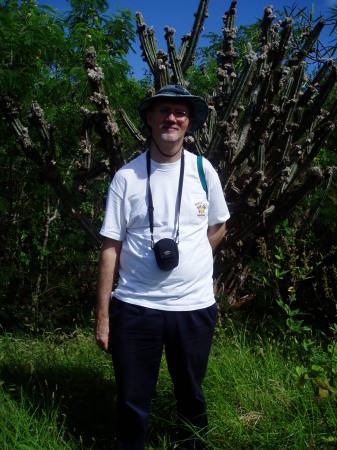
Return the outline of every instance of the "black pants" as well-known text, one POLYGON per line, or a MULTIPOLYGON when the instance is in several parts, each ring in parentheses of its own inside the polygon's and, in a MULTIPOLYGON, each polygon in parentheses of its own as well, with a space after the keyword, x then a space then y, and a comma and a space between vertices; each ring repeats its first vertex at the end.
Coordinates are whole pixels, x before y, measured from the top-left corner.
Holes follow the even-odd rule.
POLYGON ((207 424, 206 405, 201 386, 206 370, 217 314, 217 309, 215 304, 207 308, 193 311, 164 311, 132 305, 113 298, 111 302, 110 309, 110 347, 114 366, 118 396, 118 422, 117 449, 140 450, 145 449, 145 439, 149 416, 150 404, 157 383, 160 363, 164 346, 169 372, 173 382, 179 416, 199 428, 205 428, 207 424))

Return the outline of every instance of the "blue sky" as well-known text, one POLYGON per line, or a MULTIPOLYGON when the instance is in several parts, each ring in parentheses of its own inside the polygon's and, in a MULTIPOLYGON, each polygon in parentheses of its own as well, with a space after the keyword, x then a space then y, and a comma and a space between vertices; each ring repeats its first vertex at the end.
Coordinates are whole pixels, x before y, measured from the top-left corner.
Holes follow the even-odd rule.
MULTIPOLYGON (((114 12, 119 9, 130 9, 134 14, 138 11, 142 12, 145 22, 148 26, 152 25, 155 31, 158 47, 166 50, 166 43, 164 39, 164 29, 166 25, 176 29, 176 45, 178 49, 180 45, 180 40, 183 35, 190 32, 192 28, 194 19, 194 14, 197 10, 199 2, 198 0, 121 0, 117 1, 110 1, 110 11, 114 12)), ((257 18, 261 18, 265 6, 272 4, 275 10, 282 9, 287 5, 292 5, 295 3, 300 7, 307 7, 311 8, 314 3, 315 17, 320 14, 326 15, 329 8, 337 4, 337 0, 317 0, 313 3, 309 0, 288 1, 284 0, 238 0, 237 9, 237 26, 242 25, 247 25, 255 22, 257 18)), ((230 0, 209 0, 208 12, 209 16, 205 23, 204 33, 214 32, 221 33, 222 23, 222 17, 225 11, 229 8, 230 0)), ((141 59, 141 53, 138 38, 134 48, 135 54, 131 52, 128 56, 128 60, 136 77, 141 78, 147 65, 141 59)), ((64 11, 69 9, 68 4, 65 0, 38 0, 39 4, 50 5, 56 10, 64 11)), ((200 45, 208 43, 204 39, 200 39, 200 45)))

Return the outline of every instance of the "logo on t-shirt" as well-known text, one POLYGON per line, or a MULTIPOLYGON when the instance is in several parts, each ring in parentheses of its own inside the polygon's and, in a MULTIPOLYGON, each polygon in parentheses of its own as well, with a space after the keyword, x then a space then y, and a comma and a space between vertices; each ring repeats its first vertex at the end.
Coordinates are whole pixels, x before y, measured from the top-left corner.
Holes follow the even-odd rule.
POLYGON ((206 214, 207 204, 206 202, 198 201, 200 202, 196 202, 195 205, 197 209, 197 216, 205 216, 206 214))

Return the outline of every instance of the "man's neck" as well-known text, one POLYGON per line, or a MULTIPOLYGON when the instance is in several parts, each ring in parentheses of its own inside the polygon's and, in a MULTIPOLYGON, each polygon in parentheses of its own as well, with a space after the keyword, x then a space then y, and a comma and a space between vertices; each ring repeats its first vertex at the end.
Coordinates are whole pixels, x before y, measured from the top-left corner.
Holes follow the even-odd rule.
POLYGON ((180 159, 183 147, 183 141, 173 142, 164 142, 156 143, 152 138, 150 145, 150 149, 151 159, 157 162, 162 163, 171 163, 175 162, 180 159))

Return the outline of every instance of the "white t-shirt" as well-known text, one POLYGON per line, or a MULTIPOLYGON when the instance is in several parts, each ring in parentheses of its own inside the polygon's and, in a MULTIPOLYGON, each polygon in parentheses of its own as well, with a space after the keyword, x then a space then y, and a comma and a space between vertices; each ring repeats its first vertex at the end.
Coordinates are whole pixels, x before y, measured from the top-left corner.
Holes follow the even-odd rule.
MULTIPOLYGON (((129 303, 162 310, 184 311, 204 308, 214 304, 213 283, 213 261, 212 250, 207 237, 207 226, 225 222, 229 218, 229 214, 218 175, 210 163, 203 157, 203 165, 208 191, 208 201, 199 177, 196 156, 184 149, 185 167, 179 223, 179 265, 171 271, 161 271, 157 265, 152 248, 148 214, 147 175, 146 152, 142 154, 121 168, 115 175, 109 189, 104 220, 100 234, 111 239, 123 241, 120 258, 119 279, 117 288, 112 294, 118 299, 129 303)), ((154 209, 154 242, 164 238, 175 238, 177 223, 176 207, 180 170, 180 160, 173 163, 163 164, 151 160, 151 187, 154 209)))

